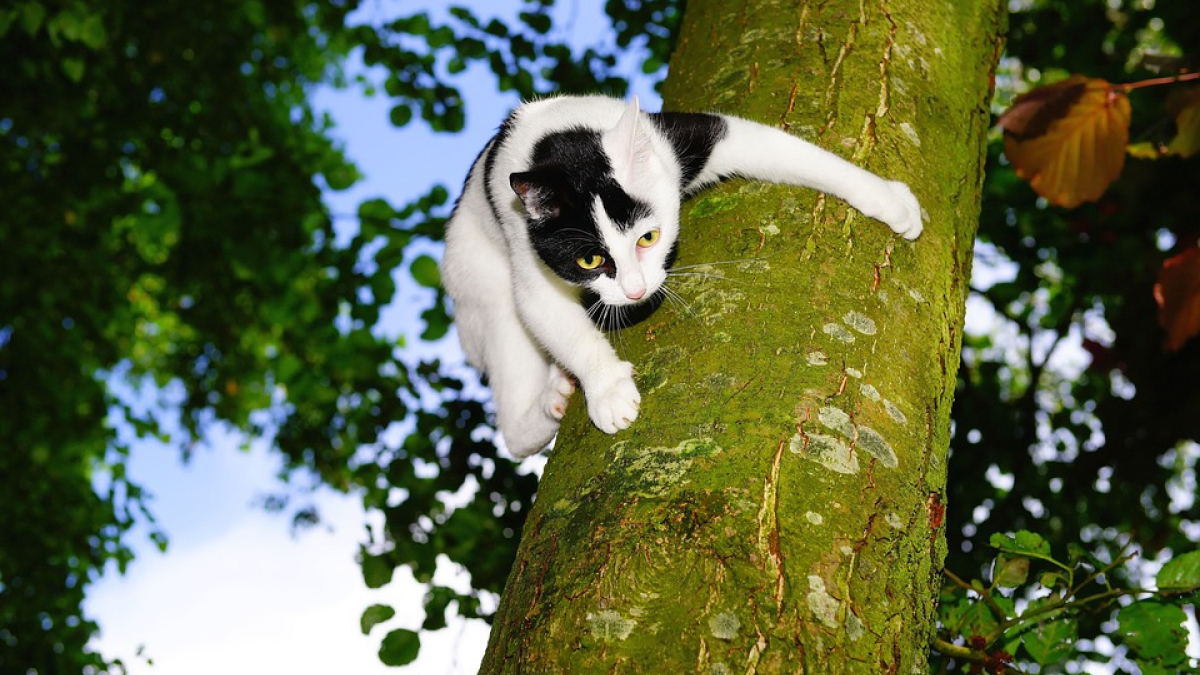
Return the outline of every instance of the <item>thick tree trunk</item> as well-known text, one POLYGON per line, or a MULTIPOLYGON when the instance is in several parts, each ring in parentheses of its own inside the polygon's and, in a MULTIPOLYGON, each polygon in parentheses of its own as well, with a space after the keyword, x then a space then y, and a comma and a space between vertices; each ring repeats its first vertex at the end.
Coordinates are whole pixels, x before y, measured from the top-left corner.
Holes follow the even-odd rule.
POLYGON ((549 461, 494 626, 482 673, 923 673, 945 547, 941 528, 950 410, 979 198, 990 77, 1000 50, 1000 0, 835 0, 807 2, 709 0, 690 2, 666 89, 668 109, 730 112, 788 129, 886 177, 909 182, 928 213, 925 234, 912 244, 833 199, 803 189, 735 181, 685 203, 680 265, 711 263, 673 281, 684 301, 613 338, 636 367, 643 398, 641 415, 631 429, 611 438, 592 428, 577 398, 549 461))

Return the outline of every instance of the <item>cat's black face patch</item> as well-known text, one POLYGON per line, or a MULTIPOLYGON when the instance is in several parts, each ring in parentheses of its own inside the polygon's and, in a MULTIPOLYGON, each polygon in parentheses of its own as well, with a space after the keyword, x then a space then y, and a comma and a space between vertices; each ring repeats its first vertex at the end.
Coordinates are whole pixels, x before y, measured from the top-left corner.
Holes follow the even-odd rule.
POLYGON ((629 195, 614 178, 608 157, 603 151, 600 132, 579 129, 549 134, 535 145, 533 153, 534 166, 529 171, 511 175, 510 180, 531 216, 529 232, 532 243, 539 256, 556 275, 573 284, 583 285, 600 275, 615 276, 616 270, 606 249, 593 211, 596 197, 600 198, 605 214, 619 230, 628 230, 639 220, 652 214, 649 205, 629 195), (603 256, 604 262, 593 270, 582 269, 576 260, 594 255, 603 256))
POLYGON ((594 200, 594 196, 599 196, 606 214, 618 228, 628 229, 639 219, 650 214, 649 205, 629 195, 614 178, 610 161, 603 149, 600 132, 584 129, 577 129, 548 134, 534 146, 532 159, 535 167, 557 167, 563 170, 572 191, 589 209, 594 200))

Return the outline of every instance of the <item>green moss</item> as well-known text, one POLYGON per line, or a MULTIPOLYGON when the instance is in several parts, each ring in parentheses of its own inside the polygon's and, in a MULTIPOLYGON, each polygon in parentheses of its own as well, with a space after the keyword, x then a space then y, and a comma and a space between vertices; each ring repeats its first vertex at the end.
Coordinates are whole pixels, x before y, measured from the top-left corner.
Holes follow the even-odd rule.
POLYGON ((688 215, 692 218, 701 218, 732 210, 738 207, 742 200, 738 195, 721 195, 719 196, 704 197, 695 201, 690 210, 688 215))

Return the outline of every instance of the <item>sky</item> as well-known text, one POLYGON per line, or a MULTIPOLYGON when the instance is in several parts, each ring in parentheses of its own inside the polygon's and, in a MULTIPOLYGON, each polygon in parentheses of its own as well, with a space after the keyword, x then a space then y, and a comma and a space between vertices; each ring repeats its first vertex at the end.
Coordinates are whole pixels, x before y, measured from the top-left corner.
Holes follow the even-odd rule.
MULTIPOLYGON (((279 492, 280 458, 261 442, 242 449, 244 439, 223 432, 210 435, 185 465, 175 449, 147 442, 134 447, 127 472, 154 496, 150 506, 171 541, 165 555, 153 547, 141 526, 128 538, 137 555, 124 576, 111 569, 89 589, 84 612, 102 627, 94 646, 107 657, 123 659, 131 675, 253 674, 324 675, 328 673, 454 675, 476 673, 489 630, 482 621, 452 620, 445 630, 423 634, 419 660, 403 669, 385 667, 376 656, 381 639, 392 628, 418 629, 423 619, 423 587, 402 567, 392 583, 379 590, 366 589, 355 557, 372 517, 364 512, 358 497, 318 488, 313 499, 323 518, 322 527, 293 534, 286 514, 268 513, 260 506, 265 495, 279 492), (363 637, 358 625, 362 611, 372 603, 390 604, 398 616, 363 637)), ((434 134, 417 121, 400 130, 389 124, 389 97, 364 98, 357 89, 342 91, 325 88, 313 93, 315 108, 329 111, 338 125, 334 133, 366 178, 351 189, 324 195, 332 213, 355 213, 360 202, 379 195, 400 206, 441 182, 455 199, 470 164, 518 99, 497 93, 491 75, 475 66, 460 81, 468 102, 467 126, 461 134, 434 134)), ((407 344, 430 353, 417 337, 422 329, 411 308, 423 306, 426 292, 401 273, 393 306, 382 315, 381 328, 391 334, 407 334, 407 344)), ((558 28, 575 45, 589 45, 605 38, 600 3, 560 2, 558 28)), ((389 13, 420 11, 422 4, 366 3, 357 20, 383 20, 389 13)), ((457 2, 474 8, 480 16, 516 15, 518 0, 457 2)), ((469 577, 443 558, 434 582, 468 591, 469 577)), ((449 365, 463 361, 452 336, 433 349, 449 365)), ((638 95, 657 107, 656 97, 642 86, 638 95)), ((445 5, 426 2, 436 16, 445 5)), ((622 70, 632 76, 638 71, 631 63, 622 70)), ((411 253, 439 253, 432 247, 411 253)), ((540 459, 526 460, 536 468, 540 459)))

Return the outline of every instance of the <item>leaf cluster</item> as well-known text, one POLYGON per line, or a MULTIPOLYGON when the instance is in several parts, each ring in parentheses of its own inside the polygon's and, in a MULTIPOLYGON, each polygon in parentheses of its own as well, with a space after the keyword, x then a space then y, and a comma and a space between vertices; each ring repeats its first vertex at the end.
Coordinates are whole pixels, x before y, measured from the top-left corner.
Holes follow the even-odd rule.
POLYGON ((1027 531, 992 535, 991 546, 999 551, 992 564, 989 584, 977 579, 967 583, 949 571, 940 601, 938 633, 933 642, 935 666, 943 673, 965 663, 969 672, 1018 673, 1025 672, 1062 673, 1068 661, 1081 669, 1087 662, 1125 665, 1132 661, 1142 673, 1196 672, 1200 665, 1186 656, 1187 637, 1185 606, 1196 604, 1200 587, 1200 552, 1192 551, 1172 558, 1158 571, 1155 589, 1127 588, 1113 582, 1116 569, 1132 560, 1133 555, 1120 555, 1108 563, 1092 555, 1083 546, 1072 544, 1064 561, 1055 557, 1046 539, 1027 531), (1089 640, 1081 625, 1115 618, 1117 627, 1108 634, 1127 649, 1121 657, 1089 640))

